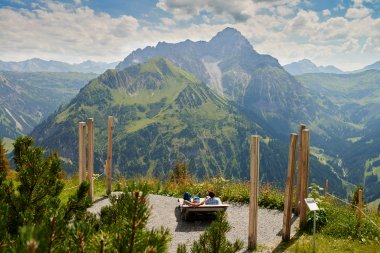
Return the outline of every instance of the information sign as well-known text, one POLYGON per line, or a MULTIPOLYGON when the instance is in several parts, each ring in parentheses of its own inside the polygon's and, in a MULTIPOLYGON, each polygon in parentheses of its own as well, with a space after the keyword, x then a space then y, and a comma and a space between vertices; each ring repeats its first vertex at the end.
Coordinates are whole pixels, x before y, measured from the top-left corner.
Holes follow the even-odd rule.
POLYGON ((318 211, 319 209, 319 208, 315 202, 313 198, 306 198, 305 201, 310 211, 318 211))

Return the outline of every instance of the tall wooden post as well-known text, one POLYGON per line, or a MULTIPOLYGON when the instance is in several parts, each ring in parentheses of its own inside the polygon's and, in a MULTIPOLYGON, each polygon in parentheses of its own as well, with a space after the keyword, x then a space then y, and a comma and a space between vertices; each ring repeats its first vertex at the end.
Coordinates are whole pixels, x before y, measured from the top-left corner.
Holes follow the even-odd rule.
POLYGON ((299 150, 298 163, 297 179, 296 192, 296 205, 295 214, 298 215, 299 215, 300 207, 300 197, 301 187, 302 169, 301 170, 302 163, 302 154, 301 156, 302 148, 302 137, 301 139, 302 132, 305 128, 306 130, 306 125, 302 124, 301 123, 300 127, 299 150))
POLYGON ((78 169, 79 183, 82 183, 86 178, 86 144, 85 140, 86 128, 86 123, 84 122, 79 122, 78 133, 78 169))
POLYGON ((298 135, 293 132, 290 136, 289 152, 288 159, 288 172, 286 182, 286 186, 284 202, 284 214, 283 218, 282 241, 289 241, 290 239, 291 224, 292 210, 292 204, 293 188, 294 178, 296 163, 297 145, 297 141, 298 135))
POLYGON ((258 209, 258 205, 259 183, 259 169, 260 157, 259 146, 260 136, 256 135, 251 136, 250 155, 250 190, 249 213, 249 217, 248 240, 248 248, 251 250, 255 250, 257 246, 257 231, 258 209))
POLYGON ((300 197, 300 215, 299 213, 300 221, 300 226, 299 226, 302 230, 306 224, 306 211, 307 207, 305 202, 304 199, 307 198, 308 188, 308 179, 309 161, 309 157, 310 137, 310 133, 309 129, 304 129, 301 136, 302 140, 302 154, 301 152, 302 160, 302 164, 301 168, 302 174, 301 182, 300 197))
POLYGON ((113 122, 113 118, 114 117, 110 116, 108 118, 108 146, 107 155, 106 174, 106 193, 108 196, 111 192, 112 178, 112 136, 113 122))
POLYGON ((328 196, 328 179, 326 179, 325 188, 325 198, 329 197, 328 196))
POLYGON ((90 186, 89 189, 89 197, 93 202, 93 197, 94 188, 93 183, 94 163, 94 119, 92 118, 88 118, 87 122, 88 128, 88 178, 90 186))

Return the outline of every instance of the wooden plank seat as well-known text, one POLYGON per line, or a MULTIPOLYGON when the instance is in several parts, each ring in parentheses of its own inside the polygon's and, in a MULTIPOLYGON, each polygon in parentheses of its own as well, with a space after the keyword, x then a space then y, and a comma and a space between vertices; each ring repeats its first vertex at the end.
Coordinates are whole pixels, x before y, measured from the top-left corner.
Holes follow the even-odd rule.
MULTIPOLYGON (((181 218, 184 220, 189 220, 189 219, 191 215, 208 214, 216 214, 217 211, 225 212, 229 206, 228 204, 210 205, 202 204, 204 205, 196 206, 192 206, 185 203, 187 202, 182 199, 178 199, 180 212, 181 214, 181 218)), ((220 199, 216 197, 219 201, 219 203, 222 203, 220 199)), ((201 201, 203 200, 202 198, 201 201)))

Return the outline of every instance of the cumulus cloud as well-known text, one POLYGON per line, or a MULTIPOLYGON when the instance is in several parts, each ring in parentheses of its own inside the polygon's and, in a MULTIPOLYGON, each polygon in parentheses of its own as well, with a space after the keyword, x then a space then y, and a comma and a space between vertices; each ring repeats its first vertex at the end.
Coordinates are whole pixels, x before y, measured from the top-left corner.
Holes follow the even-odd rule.
POLYGON ((212 14, 213 18, 217 19, 219 21, 223 19, 224 21, 231 20, 235 22, 243 22, 247 20, 252 14, 252 8, 254 7, 254 3, 252 1, 244 0, 238 2, 225 0, 214 1, 208 0, 185 0, 181 1, 171 0, 159 0, 156 6, 161 9, 169 13, 171 13, 176 20, 189 20, 199 15, 203 12, 207 13, 212 14))
POLYGON ((330 10, 326 9, 322 11, 322 15, 325 17, 327 17, 331 15, 331 14, 330 10))
POLYGON ((380 18, 372 17, 365 1, 352 2, 352 5, 342 17, 326 9, 320 12, 301 9, 299 0, 268 1, 186 0, 181 1, 167 0, 159 0, 156 5, 164 14, 158 17, 156 22, 136 18, 127 15, 112 17, 106 13, 98 13, 88 7, 73 4, 75 0, 70 4, 63 4, 52 1, 41 1, 34 5, 33 10, 0 8, 0 60, 21 60, 34 57, 72 62, 87 60, 112 61, 121 60, 133 50, 147 46, 154 46, 158 41, 177 42, 189 39, 194 41, 203 40, 207 41, 218 32, 228 26, 237 28, 252 44, 259 53, 269 54, 284 62, 306 58, 317 60, 323 65, 333 64, 340 59, 349 60, 345 55, 350 55, 351 62, 340 61, 341 66, 357 63, 360 59, 355 54, 359 52, 363 58, 379 57, 380 33, 380 18))
POLYGON ((5 59, 10 59, 16 54, 20 57, 42 57, 53 59, 67 57, 65 60, 70 62, 83 60, 83 55, 89 58, 94 59, 104 60, 104 58, 115 58, 115 55, 127 50, 131 48, 126 48, 126 42, 135 38, 139 27, 139 22, 133 17, 124 15, 118 18, 113 18, 109 15, 105 13, 96 14, 93 10, 86 7, 71 8, 65 5, 54 2, 47 2, 46 5, 30 10, 23 9, 19 11, 4 8, 0 9, 0 43, 4 50, 0 50, 0 58, 5 59), (40 51, 41 55, 36 55, 36 51, 40 51))
POLYGON ((164 17, 160 19, 163 25, 166 26, 174 26, 176 24, 174 20, 166 17, 164 17))
POLYGON ((372 11, 370 9, 363 7, 359 7, 361 8, 349 8, 346 13, 345 17, 351 19, 360 19, 366 17, 370 15, 372 11))

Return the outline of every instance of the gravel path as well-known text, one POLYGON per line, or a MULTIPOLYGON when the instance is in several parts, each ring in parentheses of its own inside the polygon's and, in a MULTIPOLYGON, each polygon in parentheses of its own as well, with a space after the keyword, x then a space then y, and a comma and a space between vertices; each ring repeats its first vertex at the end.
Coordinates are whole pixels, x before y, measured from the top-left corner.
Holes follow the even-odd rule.
MULTIPOLYGON (((189 247, 194 240, 198 239, 200 234, 209 226, 211 222, 206 220, 182 221, 177 208, 178 205, 177 198, 154 195, 149 195, 149 202, 152 207, 149 221, 148 228, 164 226, 168 228, 172 234, 172 240, 169 249, 170 252, 176 252, 177 245, 180 243, 186 243, 189 247)), ((260 252, 271 252, 281 241, 281 233, 283 218, 283 213, 277 210, 259 209, 258 220, 258 241, 260 252)), ((231 204, 227 210, 228 220, 232 228, 227 236, 229 240, 234 240, 239 239, 243 241, 245 245, 245 249, 247 248, 248 228, 248 205, 231 204)), ((98 201, 88 210, 93 213, 99 213, 102 206, 111 204, 107 198, 98 201)), ((299 221, 295 221, 292 226, 291 236, 295 235, 295 227, 299 221)), ((241 252, 248 252, 244 250, 241 252)))

